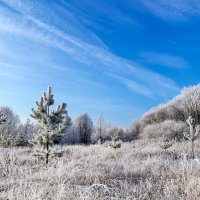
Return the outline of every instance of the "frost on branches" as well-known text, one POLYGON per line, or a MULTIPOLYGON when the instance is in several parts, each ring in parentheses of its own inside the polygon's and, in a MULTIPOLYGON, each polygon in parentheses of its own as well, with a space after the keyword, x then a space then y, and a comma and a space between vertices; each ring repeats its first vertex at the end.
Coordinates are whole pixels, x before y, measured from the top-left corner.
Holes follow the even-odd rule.
POLYGON ((6 122, 6 118, 3 113, 1 109, 0 112, 0 125, 7 123, 6 122))
POLYGON ((193 117, 191 116, 190 115, 186 121, 188 124, 190 128, 189 131, 189 133, 187 132, 182 133, 184 134, 184 138, 185 136, 191 143, 191 153, 193 159, 194 157, 194 142, 197 138, 198 136, 199 138, 200 130, 200 125, 197 125, 196 122, 195 118, 191 118, 193 117))
POLYGON ((53 95, 51 89, 51 87, 48 87, 47 93, 43 93, 45 94, 40 98, 40 101, 36 101, 36 109, 32 108, 32 112, 31 117, 33 117, 37 121, 39 125, 39 129, 37 133, 35 135, 33 139, 32 144, 33 144, 39 148, 39 149, 35 151, 36 155, 39 156, 45 156, 46 163, 47 165, 49 161, 49 157, 57 156, 61 156, 62 152, 55 151, 51 151, 54 144, 59 142, 63 136, 64 133, 66 129, 70 126, 71 122, 71 118, 68 116, 68 112, 66 110, 66 105, 64 102, 63 104, 58 106, 56 110, 50 110, 50 106, 54 105, 54 100, 53 95))

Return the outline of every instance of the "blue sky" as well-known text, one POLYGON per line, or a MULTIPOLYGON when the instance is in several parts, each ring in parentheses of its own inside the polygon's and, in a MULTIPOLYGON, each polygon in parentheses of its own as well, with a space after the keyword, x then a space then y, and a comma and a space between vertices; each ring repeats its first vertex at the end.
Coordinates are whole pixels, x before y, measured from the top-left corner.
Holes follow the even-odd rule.
POLYGON ((32 107, 46 89, 48 85, 52 86, 56 104, 67 102, 69 115, 73 118, 82 112, 88 112, 94 121, 101 112, 106 120, 122 127, 127 127, 135 119, 139 117, 150 108, 166 101, 178 94, 183 87, 199 83, 199 74, 200 54, 199 50, 200 40, 200 3, 196 0, 111 0, 105 1, 97 0, 0 0, 0 105, 9 105, 24 120, 28 118, 32 107))

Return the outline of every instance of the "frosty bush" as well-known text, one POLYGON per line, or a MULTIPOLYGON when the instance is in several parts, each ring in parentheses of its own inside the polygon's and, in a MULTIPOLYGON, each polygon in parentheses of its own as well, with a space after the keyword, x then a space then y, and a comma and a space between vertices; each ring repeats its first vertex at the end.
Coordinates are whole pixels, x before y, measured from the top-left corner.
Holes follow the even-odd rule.
POLYGON ((15 141, 17 140, 18 134, 20 130, 21 123, 19 119, 18 115, 17 115, 13 112, 11 108, 3 106, 1 107, 0 108, 0 113, 2 121, 0 127, 0 145, 4 147, 8 147, 15 146, 15 141))
POLYGON ((140 131, 142 132, 143 128, 144 128, 148 125, 154 124, 156 123, 160 123, 167 120, 181 121, 184 122, 187 120, 188 116, 189 115, 193 116, 199 124, 200 122, 200 100, 199 102, 200 96, 200 84, 197 85, 183 89, 179 95, 175 97, 167 103, 165 104, 160 105, 152 109, 144 114, 139 121, 141 125, 141 127, 140 131))
POLYGON ((104 140, 109 140, 113 138, 113 137, 117 135, 117 138, 121 140, 123 140, 124 133, 123 129, 119 128, 115 126, 110 126, 112 127, 109 127, 106 129, 105 136, 104 140))
POLYGON ((154 124, 146 126, 143 130, 141 135, 144 137, 151 138, 156 138, 165 137, 168 139, 173 139, 175 138, 179 140, 179 139, 183 138, 183 134, 182 133, 188 129, 186 124, 182 122, 178 122, 171 120, 166 120, 166 121, 159 123, 154 124))
POLYGON ((131 141, 138 138, 140 133, 141 133, 141 124, 139 120, 134 121, 131 125, 131 127, 124 130, 123 133, 123 141, 131 141))
MULTIPOLYGON (((175 106, 174 107, 175 109, 175 111, 172 113, 177 115, 175 117, 180 119, 181 120, 186 121, 188 117, 188 115, 190 115, 194 117, 197 123, 200 123, 200 103, 199 98, 200 100, 200 84, 198 84, 198 85, 190 87, 188 87, 183 90, 182 90, 181 94, 176 97, 171 101, 167 104, 175 106), (176 114, 175 112, 176 111, 176 114)), ((174 117, 173 115, 172 117, 174 117)))
POLYGON ((35 132, 35 128, 34 126, 30 121, 29 119, 24 123, 26 124, 21 124, 18 128, 16 136, 13 139, 13 146, 27 146, 31 144, 29 142, 32 138, 34 130, 35 132))
POLYGON ((159 145, 163 150, 167 151, 166 150, 172 146, 175 141, 173 140, 171 140, 165 137, 161 137, 163 138, 159 141, 159 145))
POLYGON ((5 124, 7 120, 6 119, 6 118, 3 113, 1 109, 0 112, 0 125, 1 125, 5 124))
POLYGON ((144 127, 147 125, 158 123, 160 123, 168 119, 169 119, 169 112, 168 107, 169 106, 162 104, 158 106, 154 108, 153 108, 149 111, 145 113, 142 117, 140 121, 141 126, 144 127))

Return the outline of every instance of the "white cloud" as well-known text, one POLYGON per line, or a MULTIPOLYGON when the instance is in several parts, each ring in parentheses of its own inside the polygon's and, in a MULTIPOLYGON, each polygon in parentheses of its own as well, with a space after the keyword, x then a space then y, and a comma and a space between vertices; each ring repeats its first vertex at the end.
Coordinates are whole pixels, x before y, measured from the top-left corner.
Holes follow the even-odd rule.
POLYGON ((5 10, 5 8, 0 7, 0 33, 5 34, 16 35, 22 39, 27 38, 33 42, 42 43, 40 44, 48 45, 53 48, 62 50, 64 52, 69 56, 83 64, 87 68, 95 69, 101 73, 111 73, 118 77, 118 80, 131 90, 138 93, 138 92, 148 97, 152 94, 156 96, 163 96, 164 92, 159 91, 165 91, 166 95, 179 89, 175 82, 161 75, 148 70, 138 64, 111 53, 99 38, 77 21, 75 16, 67 10, 61 12, 68 13, 64 15, 65 21, 62 21, 63 27, 59 27, 61 21, 54 16, 54 10, 49 9, 45 10, 44 7, 39 7, 43 4, 39 3, 31 7, 25 3, 20 4, 21 1, 14 1, 8 0, 9 5, 16 9, 20 14, 13 13, 13 10, 5 10), (52 20, 47 20, 36 13, 43 8, 42 12, 48 12, 48 17, 52 20), (54 24, 53 24, 49 21, 54 21, 54 24), (67 26, 67 29, 62 28, 67 26))
POLYGON ((184 21, 192 17, 196 16, 200 16, 200 5, 198 0, 189 0, 191 1, 185 0, 172 0, 174 1, 166 0, 142 0, 140 1, 139 1, 148 11, 157 16, 167 21, 184 21))
POLYGON ((163 66, 171 68, 185 68, 189 67, 189 65, 185 59, 181 57, 168 54, 163 53, 151 52, 143 52, 145 53, 141 53, 140 55, 144 60, 147 63, 163 66))
POLYGON ((96 23, 94 25, 93 21, 97 22, 104 22, 105 26, 107 24, 119 24, 123 26, 134 26, 139 27, 141 26, 136 20, 129 16, 128 12, 124 12, 120 9, 124 2, 116 1, 113 5, 113 2, 98 0, 95 1, 91 0, 74 1, 68 2, 64 0, 60 1, 61 6, 65 5, 64 6, 71 10, 75 13, 80 16, 80 19, 83 19, 86 24, 97 26, 96 23))
POLYGON ((114 74, 110 73, 106 73, 112 77, 116 78, 118 80, 124 84, 130 89, 135 92, 151 98, 152 98, 153 94, 153 91, 147 86, 144 85, 139 83, 139 82, 134 81, 127 78, 125 78, 121 76, 114 74))

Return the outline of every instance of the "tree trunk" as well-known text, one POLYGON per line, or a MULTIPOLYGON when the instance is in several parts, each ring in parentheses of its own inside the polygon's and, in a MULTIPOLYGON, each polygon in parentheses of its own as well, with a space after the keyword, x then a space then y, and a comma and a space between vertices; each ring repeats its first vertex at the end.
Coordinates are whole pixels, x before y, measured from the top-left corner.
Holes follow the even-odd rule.
POLYGON ((46 157, 46 166, 48 164, 49 160, 49 142, 47 140, 46 149, 47 150, 46 157))
POLYGON ((192 159, 194 159, 194 141, 192 141, 192 145, 191 148, 192 146, 191 153, 192 159))
POLYGON ((46 156, 46 165, 48 165, 49 159, 49 153, 47 153, 46 156))
POLYGON ((100 135, 99 140, 100 138, 100 142, 102 145, 102 128, 100 126, 100 135))
MULTIPOLYGON (((49 160, 49 140, 48 142, 49 138, 49 135, 47 135, 47 139, 46 150, 47 150, 46 157, 46 166, 48 164, 49 160)), ((47 117, 49 117, 49 105, 47 108, 47 117)))

